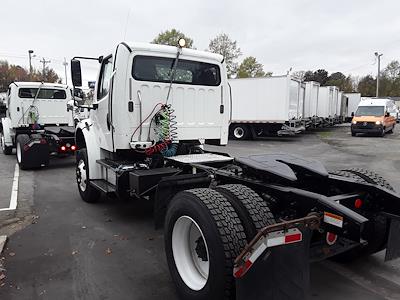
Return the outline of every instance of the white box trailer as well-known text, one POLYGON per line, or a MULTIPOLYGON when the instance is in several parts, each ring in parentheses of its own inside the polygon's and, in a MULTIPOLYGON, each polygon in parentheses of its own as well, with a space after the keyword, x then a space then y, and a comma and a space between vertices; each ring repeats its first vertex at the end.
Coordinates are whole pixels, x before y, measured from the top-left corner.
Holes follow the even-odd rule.
POLYGON ((344 92, 339 92, 339 99, 338 103, 339 107, 338 106, 339 115, 338 113, 339 118, 339 122, 344 122, 347 116, 348 112, 348 98, 344 92), (339 104, 340 102, 340 106, 339 104))
POLYGON ((290 76, 274 76, 272 77, 233 79, 229 80, 232 96, 232 118, 230 128, 231 136, 236 139, 244 139, 262 135, 277 134, 279 135, 299 133, 305 129, 302 123, 303 107, 305 91, 305 87, 302 82, 294 79, 290 76))
POLYGON ((319 125, 320 124, 320 120, 318 116, 318 96, 319 92, 320 84, 319 82, 311 81, 307 82, 305 82, 305 95, 303 111, 303 117, 306 121, 306 125, 315 127, 319 125))
POLYGON ((348 99, 348 108, 347 110, 346 121, 350 122, 352 117, 352 113, 354 113, 357 109, 359 102, 360 104, 361 98, 361 94, 359 93, 346 93, 344 94, 348 99))
POLYGON ((320 87, 319 91, 318 100, 318 117, 320 117, 324 123, 328 123, 329 125, 333 125, 334 123, 335 118, 338 93, 338 88, 335 86, 326 86, 324 87, 320 87))

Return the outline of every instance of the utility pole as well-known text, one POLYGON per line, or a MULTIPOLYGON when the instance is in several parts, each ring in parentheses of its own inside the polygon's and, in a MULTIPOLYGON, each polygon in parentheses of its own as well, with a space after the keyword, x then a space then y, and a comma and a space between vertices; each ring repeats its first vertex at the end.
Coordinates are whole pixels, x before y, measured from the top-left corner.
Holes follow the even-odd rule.
POLYGON ((64 62, 63 63, 65 70, 65 84, 67 84, 67 68, 68 64, 65 57, 64 58, 64 62))
POLYGON ((35 52, 32 50, 28 50, 29 58, 29 76, 31 79, 32 75, 32 54, 35 52))
POLYGON ((40 59, 40 61, 43 65, 43 72, 42 77, 43 75, 43 80, 45 80, 45 72, 46 64, 50 63, 52 61, 48 60, 45 60, 44 56, 41 61, 40 59))
POLYGON ((377 81, 376 86, 376 96, 378 99, 379 95, 379 88, 380 72, 380 59, 383 54, 382 53, 380 54, 377 52, 375 52, 375 55, 377 59, 378 63, 377 81))

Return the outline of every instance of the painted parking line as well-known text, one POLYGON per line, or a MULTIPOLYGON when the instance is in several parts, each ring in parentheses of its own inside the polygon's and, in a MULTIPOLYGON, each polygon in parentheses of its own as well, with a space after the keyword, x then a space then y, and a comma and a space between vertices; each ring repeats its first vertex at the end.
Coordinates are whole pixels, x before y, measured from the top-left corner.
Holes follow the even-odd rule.
POLYGON ((15 166, 15 168, 13 180, 11 195, 10 203, 8 208, 1 208, 0 211, 2 211, 15 210, 17 207, 18 191, 19 181, 19 167, 18 162, 15 166))

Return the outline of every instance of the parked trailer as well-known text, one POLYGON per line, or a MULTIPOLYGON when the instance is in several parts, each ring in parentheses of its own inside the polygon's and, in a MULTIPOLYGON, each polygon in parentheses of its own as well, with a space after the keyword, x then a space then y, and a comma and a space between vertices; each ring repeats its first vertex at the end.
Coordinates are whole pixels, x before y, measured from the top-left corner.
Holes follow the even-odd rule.
POLYGON ((351 122, 353 115, 356 111, 359 104, 361 100, 361 94, 359 93, 346 93, 344 94, 348 99, 348 105, 347 114, 345 120, 347 122, 351 122))
POLYGON ((271 77, 256 78, 234 79, 229 80, 232 96, 232 119, 230 127, 230 136, 235 139, 239 140, 274 134, 283 135, 293 135, 299 133, 305 129, 302 118, 303 113, 304 93, 305 87, 303 83, 288 76, 273 76, 271 77))
POLYGON ((332 125, 335 123, 336 105, 337 107, 338 88, 334 86, 326 86, 324 87, 320 87, 319 91, 318 100, 318 115, 321 119, 324 125, 332 125))
POLYGON ((306 121, 306 126, 318 127, 319 126, 321 122, 319 117, 318 116, 318 97, 320 85, 319 83, 314 81, 309 81, 311 82, 305 82, 305 91, 304 110, 303 117, 306 121))
MULTIPOLYGON (((79 147, 76 157, 76 176, 79 193, 85 202, 97 202, 102 194, 153 202, 156 226, 164 226, 165 248, 168 266, 179 297, 186 300, 307 299, 309 283, 309 259, 320 260, 335 256, 337 260, 352 260, 387 248, 386 259, 394 259, 400 256, 400 198, 383 178, 374 173, 359 169, 349 169, 328 173, 320 162, 291 155, 257 155, 235 158, 223 153, 207 152, 200 147, 202 143, 225 145, 227 141, 230 107, 229 87, 223 57, 212 53, 160 45, 120 43, 113 52, 97 58, 101 65, 93 104, 89 119, 79 122, 76 131, 76 141, 79 147)), ((80 61, 76 58, 71 61, 72 80, 75 86, 82 86, 80 61)))
POLYGON ((6 155, 11 154, 14 147, 16 149, 17 161, 21 169, 35 168, 49 165, 49 156, 59 156, 74 155, 76 148, 74 141, 74 129, 73 125, 72 114, 67 111, 67 104, 72 95, 70 89, 65 85, 49 83, 29 82, 15 82, 9 85, 6 101, 6 117, 2 118, 0 128, 2 152, 6 155))
POLYGON ((348 113, 348 97, 344 95, 346 94, 343 92, 339 92, 338 106, 337 110, 338 114, 338 119, 339 123, 340 123, 344 122, 346 117, 348 113))

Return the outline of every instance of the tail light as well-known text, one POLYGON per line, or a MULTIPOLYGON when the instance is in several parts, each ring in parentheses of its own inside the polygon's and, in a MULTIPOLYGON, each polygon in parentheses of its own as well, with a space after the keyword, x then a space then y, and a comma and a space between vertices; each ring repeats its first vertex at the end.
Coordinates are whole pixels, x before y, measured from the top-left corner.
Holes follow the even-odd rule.
POLYGON ((74 145, 72 145, 70 149, 73 151, 76 151, 76 146, 74 145))
POLYGON ((60 147, 61 151, 66 151, 66 145, 65 147, 64 145, 60 147))

